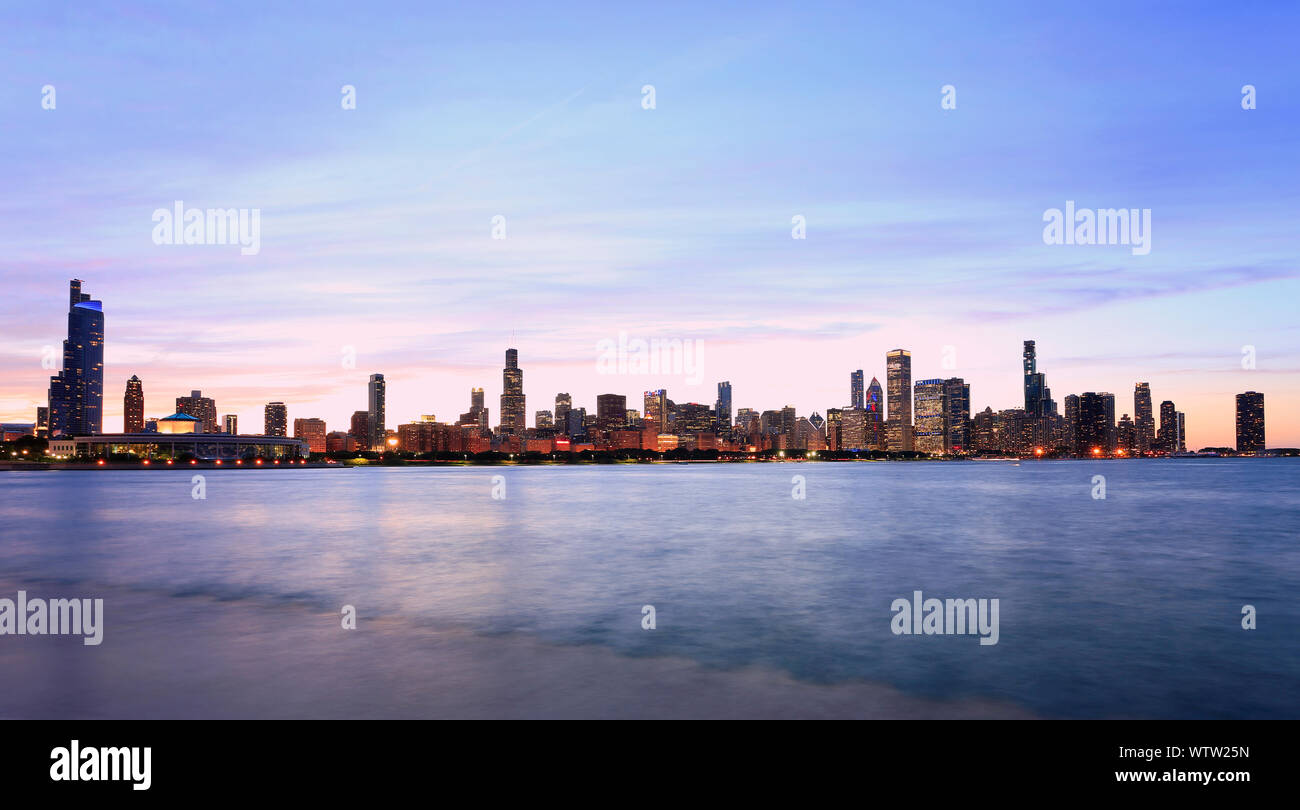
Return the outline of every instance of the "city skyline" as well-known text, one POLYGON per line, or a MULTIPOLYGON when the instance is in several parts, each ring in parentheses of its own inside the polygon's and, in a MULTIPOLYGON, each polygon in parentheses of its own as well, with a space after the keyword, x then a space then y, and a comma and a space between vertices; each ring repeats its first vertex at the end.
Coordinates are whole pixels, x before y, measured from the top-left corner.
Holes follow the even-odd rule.
MULTIPOLYGON (((1056 394, 1128 390, 1139 380, 1186 412, 1191 445, 1231 445, 1235 394, 1266 390, 1277 445, 1300 446, 1300 336, 1290 310, 1300 291, 1290 207, 1299 169, 1292 157, 1300 81, 1288 58, 1290 10, 1262 8, 1238 19, 1185 8, 1167 42, 1152 43, 1140 31, 1169 29, 1167 14, 1113 3, 1070 21, 1006 8, 949 9, 950 36, 937 35, 923 9, 901 9, 884 23, 866 9, 752 8, 741 21, 718 10, 695 10, 689 31, 649 37, 639 11, 595 8, 561 27, 542 10, 515 5, 490 25, 469 11, 408 8, 398 37, 377 19, 318 20, 303 38, 293 11, 257 8, 258 38, 277 43, 233 64, 220 58, 250 34, 228 22, 250 7, 235 1, 221 15, 196 11, 183 35, 141 42, 131 24, 92 4, 73 18, 51 8, 0 17, 23 36, 13 78, 0 91, 12 125, 0 135, 12 180, 0 192, 0 235, 10 249, 0 267, 0 419, 30 421, 43 389, 42 348, 59 345, 62 310, 48 290, 79 275, 111 304, 105 390, 115 392, 132 372, 168 398, 202 387, 251 427, 271 399, 337 424, 360 406, 354 390, 374 370, 387 374, 389 413, 461 413, 465 388, 487 386, 494 406, 502 346, 528 357, 528 390, 548 402, 560 390, 591 407, 609 382, 594 373, 596 344, 619 335, 704 341, 703 380, 639 377, 617 389, 627 396, 666 386, 679 401, 715 402, 714 382, 729 378, 740 406, 793 404, 802 414, 842 405, 845 370, 885 379, 879 357, 902 345, 913 353, 913 380, 960 376, 974 384, 972 409, 1013 407, 1022 397, 1019 375, 1005 373, 1027 335, 1037 340, 1056 394), (1152 210, 1152 250, 1143 256, 1120 246, 1043 244, 1043 213, 1073 200, 1081 207, 1135 207, 1152 210), (244 256, 237 245, 154 245, 152 211, 185 205, 261 210, 260 253, 244 256), (109 34, 140 45, 177 85, 206 88, 156 105, 153 67, 86 44, 109 34), (383 53, 403 53, 415 69, 395 71, 383 53), (58 89, 57 109, 40 107, 43 85, 58 89), (341 86, 356 88, 356 109, 340 109, 341 86), (1244 84, 1258 88, 1258 107, 1241 108, 1244 84), (941 87, 956 87, 956 108, 941 108, 941 87), (792 239, 792 218, 806 221, 805 239, 792 239), (656 88, 656 107, 642 107, 644 86, 656 88)), ((121 424, 116 396, 105 402, 105 422, 121 424)))
MULTIPOLYGON (((1138 454, 1188 451, 1185 415, 1172 400, 1162 400, 1156 425, 1149 382, 1134 383, 1132 415, 1122 413, 1115 393, 1090 391, 1064 396, 1064 408, 1059 410, 1044 372, 1038 370, 1036 340, 1024 340, 1022 346, 1023 407, 972 414, 970 383, 959 377, 911 380, 911 352, 900 348, 885 353, 888 410, 881 412, 882 388, 875 376, 867 388, 862 368, 850 373, 849 404, 798 417, 796 407, 787 404, 779 410, 742 407, 735 415, 754 417, 744 431, 769 433, 769 418, 780 420, 774 432, 784 437, 778 445, 807 448, 813 434, 821 436, 816 445, 831 449, 874 449, 948 455, 1012 448, 1039 453, 1059 447, 1078 454, 1138 454)), ((745 442, 732 435, 732 382, 719 380, 715 405, 670 400, 666 388, 643 392, 644 413, 628 406, 626 394, 597 394, 594 419, 584 427, 586 407, 575 407, 568 391, 555 394, 555 411, 536 410, 534 425, 527 425, 523 371, 516 348, 506 348, 498 424, 492 426, 481 388, 471 388, 471 408, 455 422, 498 437, 543 435, 583 436, 593 427, 611 447, 622 446, 611 431, 642 432, 647 423, 666 433, 669 402, 682 434, 711 433, 716 440, 745 442), (572 424, 568 416, 583 416, 572 424)), ((78 426, 97 425, 103 410, 104 305, 82 291, 82 279, 69 280, 68 338, 64 342, 64 369, 50 379, 49 407, 37 407, 37 435, 67 436, 114 433, 97 428, 78 430, 78 426)), ((419 425, 454 424, 428 413, 393 430, 386 430, 386 381, 383 373, 369 374, 366 411, 354 411, 347 431, 335 431, 354 437, 358 449, 372 449, 434 442, 419 425), (401 435, 406 428, 419 428, 407 438, 401 435)), ((1234 445, 1237 450, 1265 451, 1264 394, 1248 391, 1234 396, 1234 445)), ((227 432, 237 417, 228 413, 218 422, 217 402, 197 389, 176 398, 173 419, 188 418, 198 425, 198 433, 227 432)), ((137 374, 127 379, 123 401, 123 433, 139 433, 146 423, 157 425, 164 417, 144 417, 144 387, 137 374)), ((308 440, 314 452, 324 452, 329 422, 319 417, 294 417, 294 436, 308 440)), ((279 401, 264 404, 263 436, 287 437, 290 420, 286 403, 279 401)), ((637 368, 637 362, 625 357, 602 366, 606 371, 637 368)), ((691 351, 663 357, 663 368, 675 367, 691 351)), ((661 362, 656 358, 647 366, 658 371, 661 362)))

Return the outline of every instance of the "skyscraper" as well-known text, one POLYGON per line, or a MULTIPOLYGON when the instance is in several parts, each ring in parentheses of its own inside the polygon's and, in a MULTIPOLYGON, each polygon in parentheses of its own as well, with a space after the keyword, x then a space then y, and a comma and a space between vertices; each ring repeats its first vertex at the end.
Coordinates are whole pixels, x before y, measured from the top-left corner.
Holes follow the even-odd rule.
POLYGON ((888 449, 892 451, 909 451, 913 449, 912 432, 912 392, 910 351, 897 349, 887 353, 887 382, 888 398, 887 431, 888 449))
POLYGON ((1113 396, 1105 393, 1086 392, 1079 396, 1079 412, 1077 424, 1077 435, 1078 453, 1085 455, 1098 455, 1110 453, 1110 437, 1114 433, 1113 396))
POLYGON ((523 390, 523 372, 518 366, 518 354, 515 348, 506 349, 505 364, 503 371, 503 392, 500 397, 501 424, 500 429, 502 434, 522 434, 526 427, 525 396, 523 390))
POLYGON ((189 397, 176 397, 176 412, 194 417, 199 420, 196 432, 211 433, 217 432, 217 411, 214 399, 202 396, 201 390, 192 390, 189 397))
POLYGON ((348 434, 352 437, 354 447, 358 450, 371 450, 370 443, 373 433, 370 427, 370 416, 368 411, 355 411, 351 417, 348 434))
POLYGON ((1160 450, 1169 453, 1177 452, 1178 445, 1176 421, 1177 422, 1175 403, 1167 400, 1160 404, 1160 423, 1157 443, 1160 450))
POLYGON ((238 435, 238 418, 236 414, 226 414, 223 418, 223 432, 227 434, 234 435, 238 435))
POLYGON ((1265 448, 1265 427, 1264 394, 1249 391, 1236 395, 1236 448, 1238 452, 1262 452, 1265 448))
POLYGON ((567 435, 568 423, 568 414, 572 407, 572 398, 568 392, 557 393, 555 399, 554 418, 556 427, 559 432, 567 435))
POLYGON ((885 426, 885 404, 883 390, 877 378, 873 377, 865 392, 866 434, 865 442, 868 449, 877 450, 888 450, 885 426))
POLYGON ((1134 424, 1136 448, 1139 453, 1145 454, 1152 451, 1155 437, 1155 427, 1149 382, 1139 382, 1135 384, 1134 403, 1134 424))
POLYGON ((138 377, 134 375, 127 380, 124 398, 124 410, 123 433, 139 433, 144 431, 144 402, 142 384, 138 377))
POLYGON ((602 394, 597 396, 597 427, 603 431, 610 431, 624 428, 627 414, 626 399, 625 395, 611 394, 602 394))
POLYGON ((264 408, 264 436, 278 436, 283 437, 287 436, 287 408, 283 402, 270 402, 264 408))
POLYGON ((1036 343, 1032 340, 1025 340, 1023 346, 1023 359, 1025 414, 1029 417, 1053 417, 1057 414, 1055 401, 1051 399, 1051 391, 1046 384, 1045 375, 1036 371, 1036 343))
POLYGON ((851 408, 864 409, 864 371, 860 369, 851 373, 851 408))
POLYGON ((730 435, 732 411, 732 389, 729 380, 717 384, 718 395, 715 404, 716 423, 715 432, 720 436, 730 435))
POLYGON ((946 405, 945 446, 946 453, 965 453, 970 451, 970 386, 961 378, 949 378, 944 381, 944 393, 946 405))
POLYGON ((63 367, 59 374, 51 377, 48 395, 49 415, 49 433, 51 437, 95 434, 102 433, 103 365, 105 330, 102 303, 81 292, 81 279, 72 279, 70 283, 67 339, 63 342, 63 367))
POLYGON ((945 454, 945 434, 947 423, 947 408, 944 382, 941 378, 916 381, 914 389, 915 418, 914 439, 914 449, 919 452, 938 454, 945 454))
POLYGON ((1080 452, 1081 443, 1079 437, 1080 415, 1080 396, 1071 394, 1066 396, 1064 402, 1064 430, 1063 443, 1069 452, 1074 453, 1080 452))
POLYGON ((668 410, 666 389, 658 389, 643 392, 643 401, 644 425, 653 426, 657 434, 666 434, 668 430, 668 410))
POLYGON ((368 412, 370 434, 368 438, 368 448, 373 449, 383 449, 386 433, 386 382, 383 374, 375 373, 370 375, 368 386, 368 412))

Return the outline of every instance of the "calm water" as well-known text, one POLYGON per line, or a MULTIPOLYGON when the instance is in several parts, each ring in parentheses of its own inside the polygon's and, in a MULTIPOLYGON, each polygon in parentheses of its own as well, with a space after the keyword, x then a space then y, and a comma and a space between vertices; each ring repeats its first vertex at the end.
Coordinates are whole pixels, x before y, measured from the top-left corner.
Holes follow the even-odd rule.
MULTIPOLYGON (((862 682, 894 687, 907 697, 1000 702, 1052 717, 1300 717, 1300 461, 1225 459, 1122 462, 788 464, 339 470, 206 471, 206 501, 191 498, 190 471, 0 472, 0 583, 57 596, 126 588, 147 601, 158 641, 134 639, 133 659, 165 658, 172 644, 188 645, 255 681, 289 663, 273 648, 231 662, 190 631, 196 594, 232 611, 289 604, 334 613, 352 603, 364 622, 383 617, 389 627, 438 627, 571 649, 599 649, 633 661, 653 657, 692 661, 734 680, 743 703, 746 671, 785 674, 818 690, 862 682), (919 589, 927 596, 1000 599, 1000 643, 982 647, 974 636, 894 636, 890 603, 919 589), (1243 604, 1258 608, 1258 630, 1241 629, 1243 604), (641 629, 641 606, 657 610, 657 630, 641 629), (791 498, 794 475, 806 477, 806 500, 791 498), (1091 497, 1096 472, 1106 475, 1106 499, 1091 497), (505 477, 505 499, 492 499, 494 475, 505 477)), ((126 700, 131 687, 100 667, 96 701, 126 700)), ((0 637, 7 662, 43 655, 14 637, 0 637)), ((9 707, 9 712, 57 713, 59 694, 46 690, 46 706, 9 707)), ((606 714, 601 690, 592 690, 584 713, 606 714)), ((573 691, 581 692, 582 657, 573 657, 573 691)), ((527 713, 528 694, 509 696, 514 713, 527 713)), ((79 660, 63 646, 59 666, 77 667, 79 660)), ((115 641, 110 599, 104 649, 115 641)), ((378 669, 411 666, 396 659, 371 662, 378 669)))

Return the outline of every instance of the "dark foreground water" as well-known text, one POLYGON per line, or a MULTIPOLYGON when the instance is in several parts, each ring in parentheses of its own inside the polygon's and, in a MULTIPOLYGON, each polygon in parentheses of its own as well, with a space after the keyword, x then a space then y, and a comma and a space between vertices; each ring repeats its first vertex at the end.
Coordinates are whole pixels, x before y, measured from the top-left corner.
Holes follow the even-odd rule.
POLYGON ((0 472, 0 597, 104 597, 104 644, 90 648, 74 638, 0 636, 0 717, 443 716, 838 716, 1299 717, 1300 702, 1300 462, 1281 458, 1163 461, 765 464, 230 471, 205 470, 206 499, 195 500, 190 470, 0 472), (998 598, 999 643, 982 647, 974 635, 894 635, 890 603, 916 591, 938 598, 998 598), (344 604, 356 606, 358 629, 339 627, 344 604), (1242 629, 1242 605, 1257 609, 1257 630, 1242 629), (655 606, 656 629, 642 629, 644 605, 655 606), (792 498, 793 476, 805 477, 806 499, 792 498), (1106 499, 1093 498, 1097 473, 1106 476, 1106 499))

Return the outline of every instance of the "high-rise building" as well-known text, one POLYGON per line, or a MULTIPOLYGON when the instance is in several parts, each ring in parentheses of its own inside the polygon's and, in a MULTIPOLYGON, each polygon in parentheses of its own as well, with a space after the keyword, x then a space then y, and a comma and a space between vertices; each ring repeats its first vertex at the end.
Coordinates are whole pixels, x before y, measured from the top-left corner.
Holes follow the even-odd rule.
POLYGON ((81 292, 81 279, 72 279, 70 283, 67 339, 63 342, 63 366, 59 374, 51 377, 48 394, 49 422, 48 435, 52 437, 97 434, 102 432, 103 382, 103 363, 105 330, 102 303, 81 292))
POLYGON ((715 431, 720 436, 729 436, 732 423, 732 389, 730 381, 724 381, 717 384, 718 395, 715 404, 716 424, 715 431))
POLYGON ((223 432, 227 434, 236 435, 238 434, 238 418, 236 414, 226 414, 223 418, 223 432))
POLYGON ((1236 395, 1236 448, 1238 452, 1261 452, 1265 450, 1265 427, 1264 394, 1249 391, 1236 395))
POLYGON ((1155 438, 1155 428, 1150 387, 1149 382, 1139 382, 1135 384, 1134 401, 1134 425, 1136 450, 1143 455, 1152 451, 1155 438))
POLYGON ((867 442, 866 426, 867 422, 865 409, 851 407, 840 410, 838 414, 839 445, 838 449, 850 451, 856 451, 870 449, 867 442))
POLYGON ((945 441, 945 452, 957 454, 970 452, 970 386, 961 378, 948 378, 943 381, 946 410, 945 441))
POLYGON ((915 418, 913 434, 914 449, 919 452, 941 454, 945 453, 945 436, 948 419, 944 380, 940 379, 918 380, 914 386, 914 398, 915 418))
POLYGON ((911 361, 910 352, 902 349, 889 351, 886 356, 888 401, 887 430, 888 449, 892 451, 909 451, 913 449, 912 430, 912 406, 911 361))
POLYGON ((1110 440, 1114 431, 1113 412, 1113 394, 1086 392, 1079 396, 1079 412, 1077 426, 1077 441, 1079 448, 1078 453, 1085 455, 1097 455, 1108 454, 1111 450, 1110 440))
POLYGON ((843 410, 838 408, 829 408, 827 411, 825 427, 826 444, 827 450, 834 451, 842 450, 842 420, 843 410))
POLYGON ((48 438, 49 432, 49 406, 37 406, 37 412, 34 435, 39 438, 48 438))
POLYGON ((850 391, 850 407, 857 409, 865 409, 864 371, 860 369, 855 371, 851 372, 850 391))
POLYGON ((1097 395, 1102 398, 1105 415, 1106 428, 1107 428, 1104 447, 1108 453, 1114 453, 1118 445, 1115 412, 1116 414, 1115 403, 1116 399, 1114 394, 1107 392, 1102 392, 1097 395))
POLYGON ((1185 414, 1181 411, 1177 411, 1175 415, 1176 437, 1176 452, 1183 453, 1187 451, 1186 444, 1185 419, 1185 414))
POLYGON ((311 453, 325 453, 327 449, 327 430, 325 421, 318 418, 294 418, 294 438, 305 440, 311 453))
POLYGON ((1160 423, 1157 441, 1159 449, 1167 453, 1178 452, 1177 421, 1175 404, 1171 401, 1166 400, 1160 404, 1160 423))
POLYGON ((553 412, 549 410, 540 410, 535 412, 535 427, 540 430, 551 430, 555 427, 553 412))
POLYGON ((133 375, 127 381, 124 399, 123 433, 139 433, 144 431, 144 401, 142 383, 137 376, 133 375))
MULTIPOLYGON (((483 388, 471 388, 471 406, 469 411, 460 415, 457 425, 461 427, 471 427, 486 431, 489 427, 488 409, 484 408, 484 397, 483 388)), ((430 419, 429 421, 437 421, 430 419)))
POLYGON ((282 402, 271 402, 264 406, 264 435, 286 437, 288 424, 287 415, 287 406, 282 402))
POLYGON ((217 411, 214 399, 202 396, 201 390, 192 390, 190 396, 176 397, 176 413, 192 416, 199 420, 196 432, 217 433, 217 411))
POLYGON ((626 396, 615 394, 602 394, 597 396, 597 427, 603 431, 610 431, 624 429, 626 421, 626 396))
POLYGON ((568 420, 567 417, 568 413, 572 407, 572 399, 569 393, 557 393, 555 400, 554 418, 556 427, 559 432, 567 435, 568 420))
POLYGON ((866 389, 864 401, 866 414, 866 447, 873 450, 888 450, 885 421, 885 403, 883 390, 877 378, 873 377, 870 384, 866 389))
POLYGON ((507 435, 522 434, 526 427, 525 396, 523 390, 523 372, 518 366, 518 354, 515 348, 506 349, 505 364, 503 371, 503 392, 500 397, 500 409, 501 415, 500 432, 507 435))
POLYGON ((1124 455, 1131 455, 1137 451, 1136 423, 1126 414, 1122 414, 1117 426, 1117 451, 1124 455))
POLYGON ((373 435, 370 425, 370 415, 368 411, 355 411, 350 419, 349 434, 352 438, 354 448, 358 450, 371 450, 370 442, 373 435))
POLYGON ((1064 402, 1064 434, 1062 438, 1062 442, 1069 452, 1076 454, 1080 452, 1079 430, 1080 420, 1080 396, 1071 394, 1066 396, 1064 402))
POLYGON ((367 446, 371 449, 381 449, 385 446, 386 432, 386 382, 383 374, 375 373, 370 375, 368 386, 368 409, 370 433, 367 446))
POLYGON ((666 389, 657 389, 643 392, 643 405, 644 421, 649 425, 654 425, 658 434, 668 434, 668 404, 666 389))

